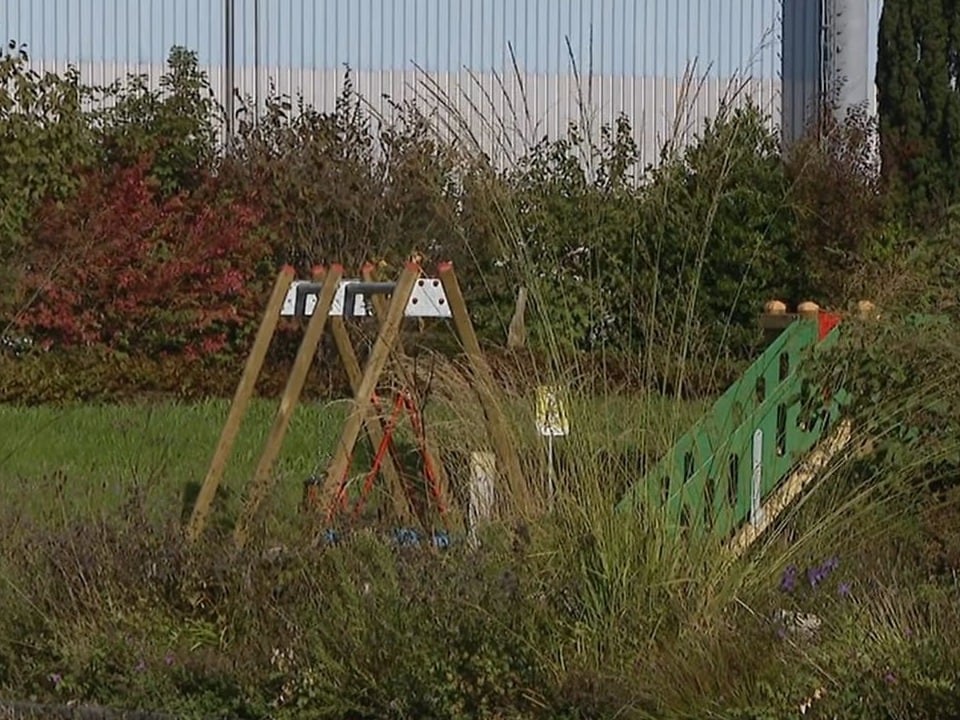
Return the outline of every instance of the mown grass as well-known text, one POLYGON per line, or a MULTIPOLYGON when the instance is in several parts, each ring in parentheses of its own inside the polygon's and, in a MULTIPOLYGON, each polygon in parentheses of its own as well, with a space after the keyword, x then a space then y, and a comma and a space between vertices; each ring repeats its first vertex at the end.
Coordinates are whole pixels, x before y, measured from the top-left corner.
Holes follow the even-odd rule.
MULTIPOLYGON (((159 520, 180 516, 205 474, 228 411, 228 400, 213 400, 196 403, 156 402, 147 403, 21 407, 0 405, 0 503, 30 512, 57 502, 71 516, 105 516, 114 513, 132 490, 142 491, 159 520)), ((569 414, 574 434, 597 436, 585 441, 593 446, 602 435, 607 451, 628 453, 642 447, 649 453, 660 454, 674 434, 682 430, 703 410, 703 402, 682 403, 679 413, 665 412, 673 403, 659 395, 619 396, 598 400, 572 399, 569 414), (662 418, 651 426, 649 418, 662 418)), ((349 404, 345 399, 298 405, 274 470, 279 480, 271 502, 273 522, 278 526, 297 511, 305 479, 323 473, 337 443, 349 404)), ((234 497, 248 485, 277 408, 276 400, 255 399, 248 410, 225 474, 222 486, 234 497)), ((514 439, 523 452, 537 454, 542 444, 535 432, 533 401, 516 400, 507 407, 519 432, 514 439)), ((457 431, 457 407, 434 405, 427 407, 429 427, 442 437, 446 431, 461 437, 452 442, 467 443, 457 431)), ((360 474, 370 467, 372 455, 370 445, 361 437, 352 469, 360 474)), ((468 451, 475 448, 447 446, 443 449, 468 451)), ((557 453, 564 452, 564 440, 557 440, 557 453)))
MULTIPOLYGON (((98 515, 114 513, 122 500, 133 489, 143 489, 159 517, 177 517, 188 483, 202 483, 227 412, 228 401, 217 400, 194 404, 166 403, 20 408, 10 406, 0 407, 0 424, 3 440, 0 444, 0 475, 5 503, 15 503, 26 508, 41 507, 59 494, 70 504, 67 512, 98 515), (65 492, 55 490, 63 482, 65 492)), ((276 501, 281 508, 295 507, 301 488, 300 482, 318 470, 325 449, 333 446, 343 414, 340 404, 302 406, 294 416, 276 471, 288 481, 280 483, 276 501)), ((237 490, 250 478, 276 408, 276 402, 254 401, 241 431, 225 479, 225 486, 237 490)))

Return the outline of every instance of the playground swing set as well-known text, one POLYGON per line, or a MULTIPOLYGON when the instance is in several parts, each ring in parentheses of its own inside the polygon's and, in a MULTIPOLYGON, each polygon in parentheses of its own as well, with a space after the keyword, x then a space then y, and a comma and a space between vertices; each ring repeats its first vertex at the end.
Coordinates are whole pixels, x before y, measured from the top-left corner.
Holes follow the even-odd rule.
MULTIPOLYGON (((436 277, 424 277, 419 264, 408 262, 394 282, 374 281, 372 265, 364 265, 360 279, 344 279, 342 265, 315 268, 312 280, 296 280, 293 268, 286 266, 279 272, 210 464, 185 531, 191 542, 201 537, 280 317, 306 320, 305 330, 233 533, 235 546, 244 547, 261 506, 276 485, 274 467, 290 422, 328 323, 340 361, 346 371, 353 397, 326 472, 307 488, 305 506, 321 510, 328 527, 347 515, 357 518, 380 476, 391 489, 397 518, 408 518, 414 502, 403 474, 395 440, 401 416, 408 415, 420 461, 424 484, 444 527, 449 531, 448 482, 426 430, 421 408, 409 386, 396 389, 389 415, 377 390, 392 355, 402 353, 400 334, 404 318, 449 320, 466 354, 473 386, 481 404, 499 469, 514 488, 520 483, 520 463, 507 433, 502 411, 493 392, 492 374, 483 355, 452 263, 439 264, 436 277), (359 436, 364 430, 373 451, 373 462, 365 475, 351 512, 349 505, 350 466, 359 436), (346 321, 373 315, 377 321, 377 334, 363 367, 350 338, 346 321)), ((424 512, 416 512, 422 525, 428 522, 424 512)))
MULTIPOLYGON (((305 506, 321 511, 328 540, 342 517, 357 518, 380 476, 392 489, 394 516, 406 521, 415 505, 395 443, 397 427, 404 413, 409 417, 425 487, 423 506, 432 502, 442 525, 449 530, 448 481, 423 422, 422 409, 413 392, 401 380, 390 403, 377 392, 390 359, 403 353, 399 335, 405 318, 450 320, 467 359, 472 387, 482 408, 494 453, 482 453, 496 464, 487 474, 497 473, 514 491, 523 487, 520 462, 495 393, 492 374, 483 355, 451 262, 439 265, 436 278, 424 277, 419 264, 407 263, 394 282, 375 282, 372 265, 363 267, 361 279, 344 279, 342 265, 315 269, 311 281, 296 280, 293 269, 285 266, 279 273, 186 530, 188 541, 201 535, 280 317, 307 320, 303 336, 233 533, 234 545, 244 547, 261 506, 277 482, 274 466, 306 378, 328 324, 352 391, 350 406, 326 472, 305 492, 305 506), (376 336, 362 367, 348 332, 347 321, 368 315, 376 318, 376 336), (350 465, 361 432, 369 441, 374 455, 350 507, 350 465)), ((626 493, 616 505, 617 511, 635 515, 644 527, 651 522, 694 537, 721 539, 737 555, 753 544, 831 462, 851 445, 852 425, 841 413, 849 398, 842 387, 833 388, 800 369, 836 341, 842 317, 805 302, 790 314, 782 302, 770 302, 760 323, 769 334, 767 347, 714 404, 626 493)), ((858 303, 858 315, 867 319, 877 316, 871 302, 858 303)), ((425 530, 431 530, 426 508, 412 511, 425 530)))

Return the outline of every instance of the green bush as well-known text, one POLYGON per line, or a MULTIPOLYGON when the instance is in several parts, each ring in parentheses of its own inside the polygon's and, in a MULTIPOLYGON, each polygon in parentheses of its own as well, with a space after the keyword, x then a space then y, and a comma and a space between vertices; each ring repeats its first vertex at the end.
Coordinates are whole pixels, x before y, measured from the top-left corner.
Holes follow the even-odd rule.
MULTIPOLYGON (((233 355, 223 354, 187 362, 179 355, 153 356, 141 353, 118 353, 102 348, 93 347, 46 352, 36 351, 19 358, 0 354, 0 373, 4 380, 0 387, 0 403, 25 406, 82 402, 122 403, 144 399, 196 401, 212 398, 232 397, 240 378, 246 358, 241 349, 233 355)), ((256 387, 257 394, 264 397, 279 397, 286 384, 294 352, 303 333, 281 328, 268 355, 256 387)), ((350 389, 343 368, 336 365, 335 348, 327 344, 322 350, 321 358, 309 371, 303 394, 305 400, 327 399, 344 396, 350 389)))
POLYGON ((385 263, 389 272, 415 252, 425 255, 425 262, 459 258, 452 249, 456 196, 453 181, 457 167, 452 149, 437 142, 425 120, 413 112, 398 112, 397 118, 376 122, 354 90, 348 71, 334 110, 325 114, 283 95, 268 96, 266 113, 255 123, 244 109, 238 135, 219 172, 239 190, 257 192, 267 213, 265 220, 280 261, 291 262, 307 273, 315 263, 341 262, 349 274, 356 274, 365 262, 385 263))
POLYGON ((131 76, 100 89, 101 105, 93 117, 100 162, 106 166, 134 166, 147 156, 152 159, 149 176, 158 183, 162 195, 167 196, 196 189, 216 166, 219 155, 218 141, 223 122, 222 110, 216 101, 207 76, 199 68, 197 54, 182 47, 173 47, 167 61, 168 70, 159 79, 157 88, 149 88, 146 76, 131 76))
POLYGON ((960 344, 960 300, 955 279, 960 268, 960 247, 956 242, 954 223, 950 223, 939 233, 903 245, 904 253, 883 278, 883 292, 877 296, 877 311, 869 318, 848 321, 838 348, 826 356, 820 370, 835 387, 843 387, 852 395, 848 412, 865 437, 864 472, 871 476, 906 475, 911 493, 920 488, 935 491, 956 483, 956 474, 960 467, 960 399, 957 395, 958 348, 960 344))
MULTIPOLYGON (((565 364, 586 362, 598 350, 640 379, 672 391, 708 393, 728 383, 761 342, 753 320, 763 301, 774 295, 793 301, 813 297, 828 305, 852 293, 843 278, 865 258, 889 262, 891 250, 882 239, 881 202, 864 153, 869 129, 852 123, 827 147, 807 142, 784 160, 762 114, 754 107, 722 111, 689 148, 665 156, 657 169, 641 168, 627 117, 601 129, 598 140, 574 124, 563 138, 535 143, 514 166, 501 170, 440 135, 442 130, 412 107, 396 107, 391 117, 374 118, 354 90, 349 72, 334 111, 322 113, 279 93, 268 97, 266 113, 254 123, 246 106, 232 147, 217 147, 223 117, 194 53, 174 47, 158 90, 148 89, 144 78, 133 77, 105 88, 83 88, 72 75, 63 80, 33 77, 22 59, 7 58, 4 67, 25 89, 5 120, 36 149, 57 140, 63 148, 60 181, 45 180, 16 206, 18 260, 8 270, 58 261, 42 254, 44 214, 75 192, 80 174, 67 161, 124 168, 143 162, 160 201, 179 196, 188 204, 209 201, 210 173, 225 193, 253 204, 261 217, 259 233, 274 264, 290 261, 306 274, 314 263, 340 261, 351 275, 366 261, 377 263, 382 278, 392 276, 407 257, 420 256, 428 270, 436 260, 454 260, 480 335, 490 345, 502 344, 518 285, 532 291, 528 324, 534 351, 565 352, 565 364), (110 100, 100 111, 81 113, 79 98, 110 100), (840 194, 857 202, 837 203, 840 194)), ((8 318, 23 312, 31 288, 20 284, 17 304, 5 303, 8 318)), ((172 315, 160 331, 174 338, 182 330, 172 315)), ((75 208, 78 217, 95 216, 92 208, 75 208)))
POLYGON ((501 270, 532 289, 534 311, 530 329, 541 346, 620 353, 642 359, 640 371, 648 381, 676 390, 712 390, 732 379, 727 360, 742 361, 752 357, 761 339, 754 320, 764 301, 774 296, 796 301, 811 287, 810 272, 797 244, 786 169, 775 138, 758 109, 750 107, 721 113, 692 145, 677 154, 666 154, 657 169, 640 169, 628 119, 622 117, 615 126, 602 128, 600 142, 595 142, 574 125, 563 139, 537 144, 496 187, 486 186, 488 215, 504 218, 492 231, 501 239, 507 270, 501 270))
MULTIPOLYGON (((13 259, 29 242, 28 223, 38 206, 47 199, 62 200, 70 196, 78 185, 77 169, 90 166, 96 160, 96 148, 91 116, 82 107, 95 93, 80 83, 78 70, 71 69, 62 76, 47 72, 42 75, 30 68, 26 51, 10 41, 8 51, 0 55, 0 193, 4 200, 0 209, 0 270, 5 286, 10 280, 13 259)), ((5 288, 0 301, 6 298, 5 288)))
POLYGON ((32 354, 22 358, 0 357, 0 367, 4 380, 0 390, 0 402, 25 406, 79 402, 124 402, 140 398, 171 397, 194 399, 209 396, 230 396, 242 371, 242 359, 229 364, 205 362, 184 363, 181 358, 154 358, 116 353, 100 348, 32 354))
POLYGON ((840 308, 850 302, 874 295, 876 278, 871 276, 875 266, 888 264, 896 257, 898 236, 895 231, 896 219, 891 200, 882 185, 876 141, 878 136, 877 122, 858 111, 841 121, 828 112, 817 130, 790 147, 784 159, 787 179, 789 184, 788 205, 794 219, 795 242, 798 255, 807 272, 799 289, 803 296, 829 308, 840 308))
MULTIPOLYGON (((505 171, 499 193, 490 198, 486 215, 503 220, 492 230, 501 240, 501 253, 507 264, 496 276, 528 285, 534 305, 530 320, 531 337, 541 347, 557 349, 630 348, 628 325, 629 292, 634 289, 630 256, 636 241, 641 209, 632 181, 637 171, 638 155, 628 120, 622 116, 614 127, 602 127, 600 143, 596 143, 574 124, 565 137, 552 141, 544 140, 533 146, 514 168, 505 171)), ((509 303, 513 293, 505 293, 502 303, 509 303)))
POLYGON ((643 303, 655 303, 668 331, 684 336, 701 331, 712 349, 741 357, 757 348, 756 315, 769 297, 795 298, 805 270, 803 260, 797 253, 792 218, 786 205, 787 181, 775 138, 757 108, 750 107, 722 112, 707 125, 700 140, 653 172, 645 200, 642 255, 646 263, 636 288, 643 303))

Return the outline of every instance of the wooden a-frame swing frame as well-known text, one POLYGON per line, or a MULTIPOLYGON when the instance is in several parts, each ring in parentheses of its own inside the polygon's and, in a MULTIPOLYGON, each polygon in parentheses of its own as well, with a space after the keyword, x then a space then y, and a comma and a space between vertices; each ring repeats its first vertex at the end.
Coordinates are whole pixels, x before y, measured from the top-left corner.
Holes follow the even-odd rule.
MULTIPOLYGON (((313 278, 322 284, 307 325, 232 537, 237 548, 247 544, 251 525, 276 483, 273 469, 328 321, 340 361, 345 368, 352 391, 351 405, 321 487, 321 502, 329 508, 337 498, 341 480, 349 470, 349 464, 362 430, 376 449, 383 440, 383 426, 373 414, 371 400, 392 352, 400 348, 400 330, 410 298, 421 275, 421 268, 415 263, 406 263, 392 290, 389 302, 379 296, 372 296, 379 329, 363 368, 351 343, 343 316, 331 312, 343 272, 341 264, 315 270, 313 278)), ((281 309, 296 273, 287 265, 279 273, 236 391, 226 420, 186 529, 186 538, 192 542, 202 535, 217 491, 281 315, 281 309)), ((452 263, 440 263, 437 275, 449 307, 451 324, 462 346, 472 374, 472 385, 479 398, 499 467, 512 489, 520 489, 522 474, 518 455, 508 435, 504 415, 495 393, 492 372, 483 354, 452 263)), ((400 473, 394 458, 388 457, 378 469, 393 488, 399 487, 400 473)), ((373 276, 370 266, 364 267, 364 280, 373 276)), ((396 501, 394 511, 401 515, 404 511, 396 501)))

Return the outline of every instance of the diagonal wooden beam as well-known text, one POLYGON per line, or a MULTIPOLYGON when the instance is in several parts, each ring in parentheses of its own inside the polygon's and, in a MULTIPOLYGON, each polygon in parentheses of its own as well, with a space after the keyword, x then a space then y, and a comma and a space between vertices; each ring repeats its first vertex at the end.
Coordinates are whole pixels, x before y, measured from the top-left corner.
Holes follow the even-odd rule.
MULTIPOLYGON (((418 514, 413 499, 407 490, 407 485, 402 480, 392 486, 392 502, 395 508, 400 507, 410 510, 413 514, 418 514)), ((392 364, 397 374, 401 376, 405 374, 402 360, 407 357, 403 344, 402 338, 398 335, 395 346, 391 355, 395 358, 391 364, 388 359, 388 367, 392 364)), ((370 298, 374 308, 375 316, 379 319, 385 317, 388 309, 388 300, 381 295, 374 295, 370 298)), ((366 262, 361 269, 361 276, 364 281, 371 282, 377 280, 374 263, 366 262)), ((390 454, 396 466, 401 466, 395 445, 391 441, 390 448, 390 454)), ((401 517, 406 517, 406 513, 401 517)))
POLYGON ((420 273, 419 267, 409 262, 399 277, 386 313, 381 321, 378 333, 352 402, 352 408, 345 422, 341 436, 325 476, 322 495, 324 507, 332 507, 340 482, 348 471, 352 456, 363 422, 364 406, 368 404, 398 337, 407 304, 420 273))
MULTIPOLYGON (((432 434, 427 429, 427 424, 425 416, 425 408, 420 408, 418 402, 418 412, 424 427, 424 442, 426 451, 432 461, 432 468, 444 495, 448 494, 450 484, 441 455, 432 434)), ((408 374, 402 360, 409 357, 404 349, 402 339, 398 336, 394 352, 395 359, 393 363, 398 375, 402 377, 407 385, 416 387, 416 380, 415 373, 408 374)), ((386 314, 387 302, 382 296, 373 296, 374 309, 378 317, 382 317, 386 314)), ((372 263, 366 263, 361 270, 362 277, 366 281, 374 281, 374 267, 372 263)), ((407 499, 403 486, 397 486, 397 490, 403 495, 402 500, 407 499)), ((394 499, 395 504, 400 500, 394 499)))
MULTIPOLYGON (((371 295, 371 300, 375 314, 378 320, 386 315, 389 303, 385 297, 379 294, 371 295)), ((367 282, 372 282, 376 280, 375 267, 372 263, 368 262, 361 267, 361 278, 367 282)), ((398 358, 402 358, 406 355, 402 340, 398 335, 396 345, 392 353, 398 358)))
POLYGON ((451 263, 447 262, 438 266, 438 275, 444 289, 451 312, 454 328, 462 344, 472 370, 475 389, 479 396, 500 468, 504 469, 509 485, 518 494, 523 488, 523 476, 517 451, 510 439, 507 422, 493 388, 495 387, 491 370, 481 350, 477 336, 468 312, 463 294, 451 263))
POLYGON ((249 529, 260 507, 274 485, 273 468, 317 350, 323 335, 327 320, 343 271, 342 266, 334 265, 327 274, 297 354, 269 435, 255 471, 248 498, 242 510, 234 531, 234 542, 239 547, 244 546, 248 538, 249 529))
MULTIPOLYGON (((348 377, 351 391, 356 399, 360 397, 358 393, 363 376, 363 372, 342 315, 330 317, 331 329, 337 351, 348 377)), ((408 519, 409 513, 402 490, 401 475, 394 453, 388 453, 381 466, 381 474, 391 489, 391 496, 396 516, 402 520, 408 519)), ((359 403, 359 407, 364 410, 363 423, 365 432, 374 451, 380 446, 383 438, 382 420, 371 411, 372 395, 366 404, 359 403)), ((320 269, 314 271, 315 280, 322 281, 325 271, 320 269)), ((378 312, 378 319, 383 316, 378 312)))
POLYGON ((734 558, 739 557, 756 541, 814 480, 818 478, 828 465, 849 443, 852 436, 853 426, 849 419, 844 419, 838 425, 835 430, 810 453, 777 489, 766 498, 762 507, 761 520, 756 524, 746 521, 728 545, 734 558))
POLYGON ((213 499, 221 482, 225 468, 253 393, 269 347, 277 327, 284 298, 295 276, 295 270, 288 265, 283 267, 277 277, 240 380, 236 389, 230 408, 211 462, 195 503, 186 531, 187 541, 194 542, 204 531, 213 499))

